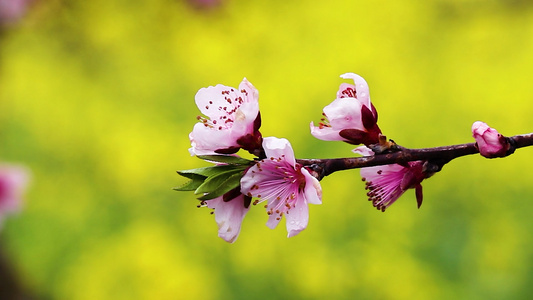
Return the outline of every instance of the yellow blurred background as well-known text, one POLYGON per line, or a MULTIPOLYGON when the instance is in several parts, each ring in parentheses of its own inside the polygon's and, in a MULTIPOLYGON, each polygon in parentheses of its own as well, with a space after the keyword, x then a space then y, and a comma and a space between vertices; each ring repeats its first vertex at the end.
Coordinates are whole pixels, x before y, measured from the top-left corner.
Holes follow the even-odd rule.
POLYGON ((198 88, 220 83, 236 87, 245 76, 259 90, 263 135, 289 138, 298 158, 326 158, 351 156, 352 145, 316 140, 309 134, 309 123, 320 119, 323 107, 333 101, 343 73, 354 72, 366 78, 383 133, 405 147, 417 148, 472 142, 470 125, 480 119, 507 136, 533 131, 533 5, 528 1, 435 0, 429 1, 245 1, 239 0, 169 1, 77 1, 33 1, 21 20, 3 25, 0 35, 0 160, 27 165, 33 172, 23 211, 7 219, 0 235, 0 245, 26 292, 38 299, 530 299, 533 283, 533 203, 533 149, 521 149, 508 158, 488 160, 476 155, 455 160, 423 185, 425 199, 419 210, 411 190, 384 213, 376 211, 367 200, 358 171, 342 171, 322 180, 323 205, 310 207, 310 226, 298 236, 287 240, 284 222, 275 230, 267 229, 265 211, 256 206, 247 214, 239 239, 232 245, 217 237, 217 226, 208 209, 197 209, 194 194, 170 190, 185 181, 174 172, 206 165, 188 154, 189 134, 199 113, 193 101, 198 88))

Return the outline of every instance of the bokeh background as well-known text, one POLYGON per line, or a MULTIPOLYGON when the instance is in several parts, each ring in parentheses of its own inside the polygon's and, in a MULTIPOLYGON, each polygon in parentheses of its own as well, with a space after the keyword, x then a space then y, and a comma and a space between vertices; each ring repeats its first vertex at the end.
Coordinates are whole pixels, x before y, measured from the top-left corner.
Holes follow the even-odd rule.
POLYGON ((338 172, 322 180, 323 205, 310 207, 310 226, 298 236, 287 240, 284 222, 275 231, 265 227, 266 213, 255 206, 245 218, 240 238, 232 245, 217 237, 217 226, 208 208, 198 209, 194 194, 170 190, 184 182, 174 171, 206 165, 188 154, 188 136, 199 114, 193 98, 199 88, 220 83, 236 87, 245 76, 259 89, 264 135, 289 138, 298 158, 327 158, 351 156, 352 145, 316 140, 309 134, 309 122, 320 120, 322 107, 333 101, 343 73, 356 72, 367 79, 383 132, 403 146, 417 148, 472 142, 470 125, 480 119, 506 135, 533 132, 533 5, 528 1, 435 0, 429 1, 279 1, 205 0, 109 1, 11 0, 21 5, 14 15, 2 14, 0 41, 0 160, 27 165, 33 172, 23 211, 5 220, 0 237, 0 248, 24 294, 32 299, 479 299, 528 299, 533 291, 533 186, 532 181, 533 149, 521 149, 506 159, 487 160, 478 155, 457 159, 424 184, 425 201, 419 210, 412 190, 384 213, 376 211, 366 199, 358 170, 338 172))

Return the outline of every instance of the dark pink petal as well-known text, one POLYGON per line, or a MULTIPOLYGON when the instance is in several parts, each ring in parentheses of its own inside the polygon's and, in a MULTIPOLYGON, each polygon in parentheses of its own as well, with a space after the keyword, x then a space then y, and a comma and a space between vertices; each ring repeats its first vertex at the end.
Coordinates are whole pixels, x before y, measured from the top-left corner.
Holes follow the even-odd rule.
MULTIPOLYGON (((377 209, 384 211, 409 189, 414 187, 418 205, 420 206, 422 202, 422 186, 419 184, 427 177, 423 170, 423 161, 416 161, 403 165, 395 164, 363 168, 360 171, 363 179, 366 183, 367 193, 369 199, 377 209)), ((375 155, 370 149, 362 145, 353 151, 362 154, 365 156, 375 155)))
POLYGON ((472 134, 476 141, 476 145, 479 150, 481 155, 485 157, 490 158, 503 157, 507 155, 510 148, 510 145, 507 139, 500 134, 499 134, 497 130, 488 126, 487 124, 483 122, 478 121, 472 124, 472 134))

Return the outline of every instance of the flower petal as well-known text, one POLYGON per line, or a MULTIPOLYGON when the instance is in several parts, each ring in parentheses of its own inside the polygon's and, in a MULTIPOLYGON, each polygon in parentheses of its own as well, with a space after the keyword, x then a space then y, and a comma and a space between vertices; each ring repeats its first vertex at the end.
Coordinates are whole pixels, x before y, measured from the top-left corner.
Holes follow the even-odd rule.
POLYGON ((358 129, 364 130, 365 129, 362 123, 361 116, 361 103, 351 98, 338 98, 328 105, 323 109, 324 113, 327 117, 332 128, 340 130, 349 128, 358 129))
POLYGON ((369 88, 367 82, 360 76, 354 73, 346 73, 340 76, 340 77, 344 79, 353 79, 355 84, 356 93, 356 97, 361 103, 369 108, 371 107, 371 105, 369 93, 369 88))
POLYGON ((352 129, 365 130, 364 126, 361 119, 361 103, 352 98, 337 98, 323 109, 324 114, 327 118, 328 124, 323 126, 315 126, 312 121, 310 125, 312 135, 316 138, 328 141, 347 141, 343 137, 339 136, 339 131, 347 129, 352 129))
POLYGON ((290 143, 287 139, 271 137, 267 137, 263 139, 263 144, 267 158, 272 158, 270 157, 278 158, 282 158, 294 167, 296 162, 294 154, 292 147, 290 143))
POLYGON ((337 98, 352 98, 356 99, 357 97, 356 93, 356 89, 355 85, 346 83, 341 83, 341 84, 337 93, 337 98))
POLYGON ((307 201, 303 198, 296 202, 295 207, 290 210, 286 215, 286 226, 288 233, 288 238, 295 236, 307 227, 309 218, 308 208, 307 201))
POLYGON ((339 135, 339 131, 338 129, 334 129, 331 127, 322 127, 314 126, 314 122, 311 122, 310 125, 311 133, 315 138, 326 141, 344 141, 345 139, 339 135))
POLYGON ((218 236, 228 242, 233 243, 237 238, 240 232, 242 222, 249 209, 244 206, 244 195, 240 195, 228 202, 223 201, 223 197, 219 197, 212 200, 205 201, 208 207, 215 209, 215 220, 218 226, 218 236))
POLYGON ((29 181, 29 171, 25 167, 5 164, 0 166, 0 218, 7 213, 16 211, 21 208, 22 198, 29 181))
POLYGON ((195 102, 199 109, 200 109, 201 113, 213 119, 218 119, 218 117, 223 115, 226 113, 222 110, 219 110, 218 107, 223 104, 226 91, 236 90, 232 88, 221 84, 217 84, 216 86, 210 86, 205 88, 201 88, 195 95, 195 102))
POLYGON ((244 94, 247 98, 247 102, 257 102, 258 100, 259 94, 257 89, 256 89, 245 77, 241 83, 240 82, 239 88, 240 92, 244 94))
POLYGON ((302 167, 301 171, 304 176, 306 181, 304 190, 304 194, 307 202, 311 204, 321 204, 322 202, 322 191, 321 186, 318 180, 307 171, 307 169, 303 168, 302 167))
POLYGON ((192 146, 190 150, 190 154, 234 153, 242 148, 252 152, 258 145, 252 144, 248 144, 242 138, 248 136, 261 137, 258 131, 260 125, 258 96, 258 92, 245 77, 237 89, 219 84, 218 85, 200 89, 195 96, 195 101, 199 109, 207 118, 199 116, 200 126, 196 124, 191 133, 190 138, 192 146), (241 139, 240 143, 236 142, 241 139))
POLYGON ((503 157, 507 155, 511 147, 507 139, 503 136, 495 129, 490 127, 484 122, 477 121, 472 124, 472 132, 474 139, 475 137, 477 147, 481 155, 487 158, 503 157))
POLYGON ((360 155, 366 156, 370 156, 374 155, 374 152, 369 148, 365 146, 360 146, 353 150, 351 150, 355 153, 362 154, 360 155))
POLYGON ((266 225, 271 229, 276 228, 283 216, 287 216, 287 229, 289 233, 289 237, 295 235, 307 226, 308 218, 308 203, 320 204, 322 191, 318 180, 311 175, 309 171, 297 164, 294 157, 294 153, 288 140, 272 137, 268 137, 263 140, 263 146, 267 157, 248 169, 245 174, 241 179, 241 192, 249 196, 257 197, 261 201, 268 200, 266 207, 269 218, 266 225))
POLYGON ((202 123, 196 123, 193 128, 193 131, 189 134, 189 138, 191 142, 191 147, 189 151, 191 155, 202 155, 215 154, 215 151, 221 149, 225 149, 237 147, 236 139, 232 138, 232 132, 225 130, 217 130, 206 126, 202 123))

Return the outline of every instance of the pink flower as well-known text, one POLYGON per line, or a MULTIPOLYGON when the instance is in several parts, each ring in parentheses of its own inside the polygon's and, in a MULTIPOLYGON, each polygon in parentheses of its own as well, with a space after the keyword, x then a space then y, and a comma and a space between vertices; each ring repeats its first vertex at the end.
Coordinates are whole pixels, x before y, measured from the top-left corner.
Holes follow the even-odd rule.
POLYGON ((345 79, 353 79, 356 85, 342 83, 337 94, 337 98, 330 104, 323 109, 323 115, 325 116, 319 124, 319 126, 315 126, 312 121, 310 125, 312 135, 319 139, 329 141, 344 141, 353 144, 363 144, 368 145, 378 143, 381 131, 377 125, 377 111, 370 101, 368 85, 362 77, 353 73, 347 73, 340 76, 345 79))
POLYGON ((286 225, 289 237, 295 236, 307 227, 309 217, 308 212, 308 203, 321 204, 322 191, 318 180, 310 174, 308 170, 297 163, 289 140, 272 137, 264 138, 263 145, 267 158, 260 161, 249 169, 241 180, 241 192, 246 195, 259 198, 254 204, 267 200, 266 208, 269 219, 266 225, 272 229, 276 227, 284 214, 287 218, 286 225))
POLYGON ((473 136, 476 141, 476 146, 479 150, 481 155, 487 158, 503 157, 508 155, 511 148, 511 146, 508 139, 502 135, 495 129, 490 127, 486 123, 479 121, 473 122, 472 129, 473 136))
POLYGON ((215 219, 218 226, 218 236, 226 241, 231 243, 235 242, 240 232, 242 222, 249 209, 251 198, 239 193, 234 199, 225 195, 211 200, 203 201, 201 205, 205 205, 210 208, 214 209, 215 219))
POLYGON ((23 167, 11 165, 0 165, 0 220, 3 219, 6 214, 15 212, 21 208, 22 198, 29 180, 29 172, 23 167))
POLYGON ((27 11, 30 1, 26 0, 0 0, 0 25, 5 24, 11 24, 15 23, 21 19, 27 11))
MULTIPOLYGON (((418 207, 422 205, 423 196, 421 182, 426 178, 430 177, 433 173, 425 171, 425 161, 413 161, 404 165, 396 164, 361 168, 361 176, 366 183, 367 195, 369 199, 377 209, 383 211, 397 200, 408 189, 414 188, 415 190, 418 207)), ((359 153, 365 156, 375 155, 369 148, 362 146, 353 151, 359 153)))
POLYGON ((245 77, 237 89, 221 85, 211 86, 207 88, 203 88, 198 91, 195 97, 196 104, 200 110, 207 118, 198 116, 200 122, 196 124, 189 136, 192 146, 189 150, 191 155, 224 154, 231 154, 236 152, 241 148, 249 151, 253 151, 260 148, 261 140, 261 136, 258 130, 261 122, 260 119, 258 99, 258 92, 250 82, 245 77))

